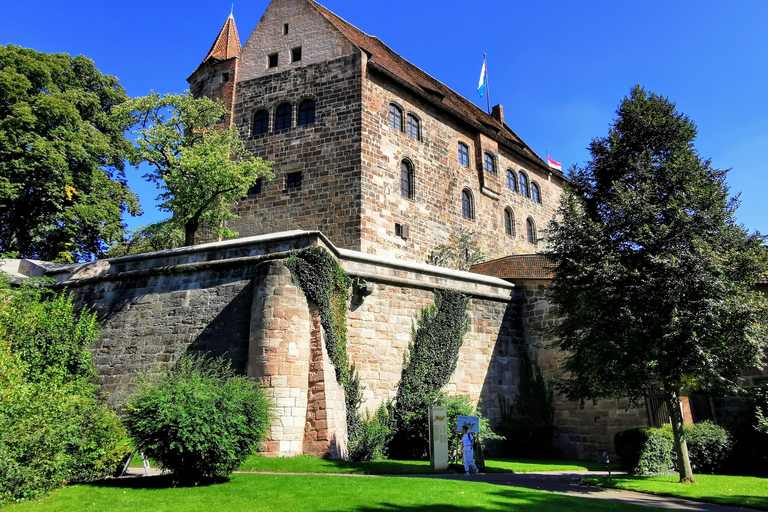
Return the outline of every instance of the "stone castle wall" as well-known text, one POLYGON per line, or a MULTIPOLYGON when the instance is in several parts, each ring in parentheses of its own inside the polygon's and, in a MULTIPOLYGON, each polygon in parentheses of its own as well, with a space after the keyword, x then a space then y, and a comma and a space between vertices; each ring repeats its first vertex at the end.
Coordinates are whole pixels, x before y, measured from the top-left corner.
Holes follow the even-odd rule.
POLYGON ((368 70, 363 86, 362 232, 364 236, 362 252, 426 262, 433 247, 446 241, 451 232, 459 228, 471 230, 477 233, 480 246, 489 254, 489 259, 515 254, 536 252, 536 246, 527 241, 526 219, 532 218, 540 238, 557 209, 562 188, 562 181, 510 152, 472 127, 374 71, 368 70), (541 190, 541 204, 507 187, 507 169, 515 173, 524 172, 541 190), (389 125, 389 111, 391 103, 402 110, 404 127, 408 114, 415 116, 420 124, 419 138, 415 138, 389 125), (413 198, 401 196, 401 164, 405 160, 413 166, 413 198), (468 219, 462 215, 462 192, 465 188, 471 192, 474 203, 474 218, 468 219), (469 166, 460 165, 458 158, 459 141, 469 146, 469 166), (505 234, 504 209, 510 209, 514 218, 514 231, 512 235, 505 234), (490 173, 483 169, 483 157, 487 151, 495 159, 496 173, 490 173), (395 230, 395 223, 409 226, 409 237, 399 237, 395 230))

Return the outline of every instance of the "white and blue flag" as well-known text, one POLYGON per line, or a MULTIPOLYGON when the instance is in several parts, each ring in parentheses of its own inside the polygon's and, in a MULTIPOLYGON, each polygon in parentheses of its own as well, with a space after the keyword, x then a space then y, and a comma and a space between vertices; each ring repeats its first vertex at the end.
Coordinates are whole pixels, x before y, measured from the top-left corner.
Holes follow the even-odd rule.
POLYGON ((484 95, 487 84, 486 58, 484 55, 484 61, 482 66, 481 73, 478 86, 478 92, 481 97, 484 95))

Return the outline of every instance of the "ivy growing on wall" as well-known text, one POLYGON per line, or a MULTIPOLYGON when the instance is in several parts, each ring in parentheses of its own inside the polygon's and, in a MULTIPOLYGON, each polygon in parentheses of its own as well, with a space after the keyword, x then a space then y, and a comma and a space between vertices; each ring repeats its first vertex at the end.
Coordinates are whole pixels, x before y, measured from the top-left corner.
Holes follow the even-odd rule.
POLYGON ((362 391, 354 364, 349 364, 347 353, 347 337, 346 320, 351 279, 327 250, 318 246, 314 246, 294 251, 286 261, 293 278, 308 298, 318 306, 321 323, 325 337, 328 354, 334 368, 337 380, 344 388, 348 432, 350 445, 353 445, 360 430, 361 420, 358 410, 362 400, 362 391))
POLYGON ((393 412, 394 434, 389 447, 389 454, 396 458, 423 458, 427 453, 428 448, 427 427, 427 408, 439 402, 441 398, 440 390, 448 383, 456 368, 460 346, 469 327, 467 312, 469 298, 460 292, 451 290, 436 290, 434 304, 422 310, 418 327, 414 326, 407 358, 404 363, 393 412))

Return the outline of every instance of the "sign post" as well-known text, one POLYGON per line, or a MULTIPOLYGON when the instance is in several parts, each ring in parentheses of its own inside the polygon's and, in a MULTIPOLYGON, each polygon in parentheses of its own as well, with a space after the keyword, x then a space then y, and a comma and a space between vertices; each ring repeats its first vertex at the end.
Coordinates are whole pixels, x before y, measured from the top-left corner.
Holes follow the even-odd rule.
POLYGON ((429 407, 429 443, 430 465, 433 470, 443 470, 448 468, 448 435, 447 408, 436 406, 434 407, 429 407))

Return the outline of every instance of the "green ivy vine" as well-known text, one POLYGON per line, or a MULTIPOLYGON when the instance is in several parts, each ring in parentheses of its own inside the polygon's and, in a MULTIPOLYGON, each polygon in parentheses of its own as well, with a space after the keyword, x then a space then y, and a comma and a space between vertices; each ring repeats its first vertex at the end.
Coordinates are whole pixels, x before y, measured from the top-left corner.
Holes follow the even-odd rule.
POLYGON ((318 246, 313 246, 293 251, 291 256, 286 259, 286 265, 291 272, 294 281, 310 300, 318 306, 321 323, 325 337, 327 350, 335 371, 337 380, 342 386, 344 390, 349 443, 353 446, 360 431, 361 420, 358 408, 362 402, 362 390, 354 364, 349 363, 347 352, 347 334, 346 321, 349 298, 349 290, 353 281, 326 249, 318 246))

